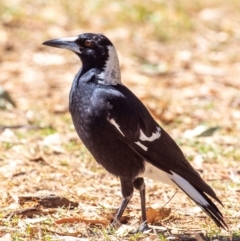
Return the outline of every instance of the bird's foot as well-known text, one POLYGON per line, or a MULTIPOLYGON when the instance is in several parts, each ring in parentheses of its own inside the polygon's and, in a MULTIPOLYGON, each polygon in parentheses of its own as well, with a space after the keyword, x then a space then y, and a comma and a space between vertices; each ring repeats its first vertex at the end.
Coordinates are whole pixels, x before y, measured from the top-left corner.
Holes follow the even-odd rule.
POLYGON ((113 230, 115 230, 121 226, 121 222, 119 220, 115 220, 115 218, 110 224, 108 228, 108 232, 111 233, 115 231, 113 230))
POLYGON ((143 233, 147 233, 151 232, 152 229, 150 228, 146 222, 145 222, 143 223, 142 223, 138 229, 132 231, 131 234, 140 233, 138 232, 143 233))
POLYGON ((139 231, 143 233, 146 232, 150 232, 152 229, 148 226, 149 225, 145 222, 141 224, 139 228, 139 231))
POLYGON ((110 225, 111 227, 116 228, 120 227, 122 224, 120 221, 121 220, 115 219, 110 223, 110 225))

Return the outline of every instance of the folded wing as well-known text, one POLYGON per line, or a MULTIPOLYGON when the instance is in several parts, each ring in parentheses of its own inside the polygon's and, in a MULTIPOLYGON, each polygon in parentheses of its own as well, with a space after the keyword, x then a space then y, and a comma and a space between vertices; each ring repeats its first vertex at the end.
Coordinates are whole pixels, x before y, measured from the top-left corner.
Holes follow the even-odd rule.
POLYGON ((208 195, 214 199, 222 205, 222 204, 211 187, 203 181, 203 180, 186 159, 182 151, 171 137, 167 134, 165 130, 160 127, 152 117, 146 108, 128 89, 120 85, 119 90, 122 94, 120 98, 112 98, 109 101, 111 108, 109 108, 108 120, 112 125, 114 130, 118 133, 117 138, 119 138, 130 146, 132 150, 142 157, 152 166, 156 176, 159 171, 159 180, 161 180, 160 174, 164 174, 169 179, 168 183, 172 184, 180 188, 215 221, 216 224, 220 227, 226 228, 227 226, 224 221, 221 213, 217 207, 207 195, 208 195))

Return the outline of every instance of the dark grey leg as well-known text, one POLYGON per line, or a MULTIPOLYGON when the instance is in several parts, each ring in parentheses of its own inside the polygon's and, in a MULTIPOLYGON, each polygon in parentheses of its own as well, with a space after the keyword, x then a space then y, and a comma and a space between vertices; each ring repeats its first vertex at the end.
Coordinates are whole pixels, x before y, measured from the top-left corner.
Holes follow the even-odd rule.
POLYGON ((140 193, 141 205, 142 219, 142 223, 139 229, 139 231, 143 232, 149 230, 149 228, 147 222, 146 211, 145 194, 145 186, 144 179, 140 177, 139 177, 135 179, 133 183, 135 189, 136 188, 140 193))
POLYGON ((112 224, 112 226, 116 227, 121 225, 120 219, 124 211, 132 197, 134 189, 133 190, 133 185, 132 181, 131 181, 124 179, 120 178, 121 184, 121 186, 123 198, 122 202, 114 219, 111 224, 112 224))

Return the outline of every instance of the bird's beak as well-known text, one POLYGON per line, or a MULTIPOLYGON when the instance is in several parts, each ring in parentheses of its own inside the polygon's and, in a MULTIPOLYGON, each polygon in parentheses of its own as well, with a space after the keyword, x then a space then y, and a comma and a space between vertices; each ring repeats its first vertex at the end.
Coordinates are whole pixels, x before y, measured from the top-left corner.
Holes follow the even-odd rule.
POLYGON ((69 38, 64 38, 49 40, 42 43, 44 45, 45 45, 58 48, 62 48, 70 50, 76 53, 80 53, 80 51, 79 47, 75 41, 79 38, 77 37, 67 37, 69 38))

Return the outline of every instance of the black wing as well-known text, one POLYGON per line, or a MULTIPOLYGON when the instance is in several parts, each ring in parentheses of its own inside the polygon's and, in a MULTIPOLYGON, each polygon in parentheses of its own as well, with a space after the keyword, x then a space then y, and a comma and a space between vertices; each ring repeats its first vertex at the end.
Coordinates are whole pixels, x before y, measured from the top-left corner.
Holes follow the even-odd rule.
POLYGON ((123 86, 115 87, 117 95, 112 95, 109 100, 108 119, 113 120, 116 128, 112 127, 116 133, 117 137, 127 144, 128 144, 131 149, 145 159, 149 163, 163 171, 172 175, 175 173, 180 180, 176 181, 175 184, 181 189, 212 218, 219 227, 227 228, 227 226, 223 219, 223 216, 216 206, 206 195, 207 194, 223 205, 211 187, 203 181, 203 180, 186 159, 182 151, 172 138, 168 135, 166 131, 158 125, 149 112, 139 99, 129 90, 123 86), (183 186, 183 184, 183 182, 187 181, 183 186), (186 186, 182 188, 185 184, 186 186))
POLYGON ((205 183, 197 172, 192 167, 185 157, 183 153, 176 143, 158 123, 155 121, 146 108, 134 94, 124 86, 118 86, 118 90, 123 94, 110 99, 109 119, 114 119, 121 131, 124 135, 118 132, 118 137, 120 138, 147 161, 156 167, 167 173, 171 174, 174 172, 181 176, 197 188, 205 192, 221 203, 212 188, 205 183), (154 141, 142 140, 139 138, 141 133, 150 138, 156 133, 154 141), (160 135, 158 139, 157 136, 158 130, 160 135))

